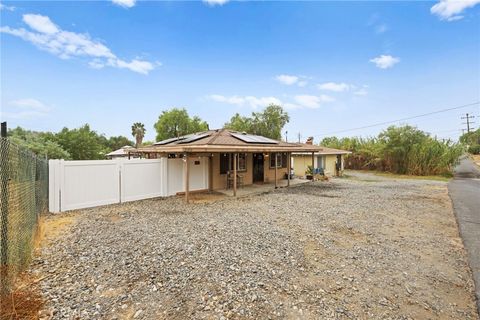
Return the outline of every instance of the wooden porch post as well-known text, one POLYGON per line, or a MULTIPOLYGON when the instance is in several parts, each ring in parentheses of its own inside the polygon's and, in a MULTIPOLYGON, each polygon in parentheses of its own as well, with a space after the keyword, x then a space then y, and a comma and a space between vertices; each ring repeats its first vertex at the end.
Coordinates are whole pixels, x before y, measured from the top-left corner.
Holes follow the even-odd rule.
POLYGON ((236 196, 237 190, 237 153, 234 153, 233 156, 234 156, 233 163, 233 175, 234 173, 233 180, 233 195, 236 196))
POLYGON ((312 152, 312 172, 313 170, 312 174, 314 175, 315 174, 314 169, 315 171, 314 158, 315 160, 314 152, 312 152))
POLYGON ((185 188, 185 200, 188 204, 189 200, 189 162, 188 153, 185 153, 184 156, 184 161, 185 159, 184 166, 184 170, 185 188))
POLYGON ((212 192, 213 190, 213 154, 211 154, 208 159, 208 171, 208 188, 209 192, 212 192))
POLYGON ((275 175, 274 174, 275 184, 275 189, 277 189, 277 160, 278 156, 277 158, 277 153, 274 153, 275 159, 274 164, 275 162, 275 167, 274 171, 275 175))
POLYGON ((290 185, 290 181, 291 167, 291 153, 289 153, 291 152, 287 153, 287 187, 291 186, 290 185))

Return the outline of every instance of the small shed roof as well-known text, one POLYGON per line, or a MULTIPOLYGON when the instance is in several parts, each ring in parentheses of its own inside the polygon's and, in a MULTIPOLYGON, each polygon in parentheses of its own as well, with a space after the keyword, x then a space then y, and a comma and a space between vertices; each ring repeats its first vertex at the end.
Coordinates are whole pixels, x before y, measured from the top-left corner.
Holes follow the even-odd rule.
POLYGON ((118 149, 107 154, 107 156, 124 156, 128 155, 129 150, 130 151, 134 151, 135 149, 134 147, 130 146, 123 146, 122 148, 118 149))
MULTIPOLYGON (((321 150, 317 152, 315 152, 315 154, 322 155, 333 155, 350 154, 353 152, 345 150, 331 148, 320 146, 321 150)), ((293 156, 300 155, 306 155, 310 156, 311 154, 312 153, 300 152, 295 152, 294 151, 293 156)))
POLYGON ((227 129, 220 129, 201 132, 157 142, 151 146, 140 148, 136 151, 148 153, 154 152, 161 153, 174 153, 195 152, 193 153, 212 152, 318 152, 322 150, 320 146, 298 143, 291 143, 275 140, 265 137, 227 129))

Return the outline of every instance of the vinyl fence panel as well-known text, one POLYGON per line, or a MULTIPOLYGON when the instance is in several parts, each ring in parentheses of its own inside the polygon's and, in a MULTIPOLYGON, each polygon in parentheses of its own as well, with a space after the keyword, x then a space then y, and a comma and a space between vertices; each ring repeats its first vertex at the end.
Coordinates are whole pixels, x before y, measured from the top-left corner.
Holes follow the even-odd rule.
MULTIPOLYGON (((171 196, 184 191, 184 159, 172 159, 162 158, 160 159, 127 159, 79 161, 49 160, 49 211, 54 212, 59 212, 116 203, 166 196, 171 196)), ((208 158, 199 157, 190 159, 190 191, 208 189, 208 158)))
POLYGON ((109 204, 118 203, 120 198, 120 180, 119 173, 120 167, 118 162, 113 160, 95 160, 93 161, 61 161, 61 170, 63 171, 60 177, 61 191, 61 210, 63 211, 97 206, 109 204))
POLYGON ((121 201, 124 202, 156 197, 164 196, 163 183, 163 168, 167 159, 161 158, 163 159, 135 159, 124 161, 122 162, 121 179, 122 183, 121 194, 121 201))

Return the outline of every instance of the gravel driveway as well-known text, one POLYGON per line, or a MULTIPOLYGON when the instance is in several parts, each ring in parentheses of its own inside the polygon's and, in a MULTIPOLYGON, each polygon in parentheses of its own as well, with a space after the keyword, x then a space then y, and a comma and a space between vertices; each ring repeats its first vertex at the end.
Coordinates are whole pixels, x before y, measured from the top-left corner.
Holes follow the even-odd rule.
POLYGON ((316 182, 240 199, 230 198, 212 203, 187 205, 179 198, 157 199, 91 209, 47 218, 47 224, 68 216, 75 220, 64 232, 48 240, 33 262, 32 269, 41 280, 38 285, 47 303, 42 315, 52 314, 55 319, 73 318, 90 319, 181 319, 306 318, 377 318, 406 319, 411 318, 478 319, 475 307, 473 282, 444 182, 421 180, 395 180, 357 173, 353 179, 334 179, 329 182, 316 182))

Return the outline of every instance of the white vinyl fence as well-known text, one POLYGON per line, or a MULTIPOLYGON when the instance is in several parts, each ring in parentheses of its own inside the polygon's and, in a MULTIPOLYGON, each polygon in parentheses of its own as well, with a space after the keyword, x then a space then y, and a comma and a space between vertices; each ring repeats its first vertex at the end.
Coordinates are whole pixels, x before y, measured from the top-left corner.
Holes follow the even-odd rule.
MULTIPOLYGON (((49 160, 49 211, 54 212, 60 212, 70 210, 157 197, 170 196, 184 191, 183 159, 172 159, 163 158, 159 159, 143 159, 87 160, 77 161, 49 160)), ((189 176, 190 182, 190 191, 208 189, 208 158, 201 157, 199 158, 189 158, 190 164, 189 176)))

